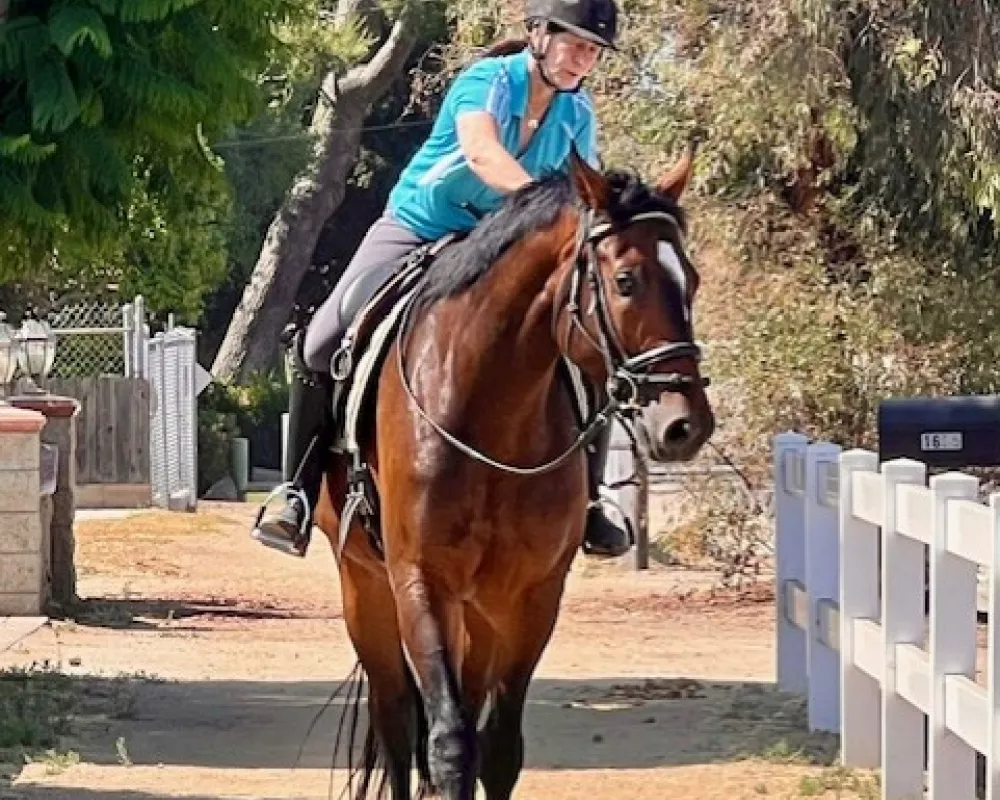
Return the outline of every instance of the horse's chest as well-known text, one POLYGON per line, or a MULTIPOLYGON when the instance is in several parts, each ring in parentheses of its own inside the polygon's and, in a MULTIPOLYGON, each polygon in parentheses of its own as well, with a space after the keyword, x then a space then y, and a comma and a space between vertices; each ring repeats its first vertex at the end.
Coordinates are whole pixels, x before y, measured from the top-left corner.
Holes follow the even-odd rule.
POLYGON ((566 518, 579 500, 575 493, 553 481, 546 481, 544 476, 516 481, 481 482, 468 485, 457 498, 463 516, 468 523, 489 527, 507 528, 512 524, 536 524, 547 523, 566 518))

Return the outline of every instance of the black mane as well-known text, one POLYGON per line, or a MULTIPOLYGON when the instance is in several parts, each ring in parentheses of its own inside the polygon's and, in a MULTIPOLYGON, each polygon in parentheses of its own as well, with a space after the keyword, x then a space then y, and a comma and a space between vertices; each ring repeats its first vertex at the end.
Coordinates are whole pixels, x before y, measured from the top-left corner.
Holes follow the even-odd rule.
MULTIPOLYGON (((576 195, 568 175, 560 173, 548 176, 509 195, 498 209, 485 217, 464 239, 446 248, 429 267, 417 291, 414 313, 438 300, 453 296, 470 287, 486 274, 507 249, 532 233, 552 225, 564 207, 576 201, 576 195)), ((670 198, 654 192, 634 173, 614 169, 604 174, 610 185, 609 215, 614 222, 623 222, 635 214, 653 211, 664 211, 674 216, 683 231, 687 228, 683 210, 670 198)))

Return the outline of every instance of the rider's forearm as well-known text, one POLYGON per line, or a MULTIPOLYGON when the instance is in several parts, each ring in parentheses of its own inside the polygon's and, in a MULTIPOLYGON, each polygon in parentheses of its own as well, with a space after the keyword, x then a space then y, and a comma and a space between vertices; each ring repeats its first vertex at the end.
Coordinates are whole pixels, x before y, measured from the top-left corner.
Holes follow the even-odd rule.
POLYGON ((482 181, 495 190, 503 194, 511 192, 531 182, 533 178, 499 143, 486 141, 471 149, 466 155, 470 166, 482 181))
POLYGON ((497 192, 504 194, 511 192, 534 180, 500 143, 495 119, 484 111, 464 114, 457 122, 457 133, 462 150, 471 168, 481 180, 497 192))

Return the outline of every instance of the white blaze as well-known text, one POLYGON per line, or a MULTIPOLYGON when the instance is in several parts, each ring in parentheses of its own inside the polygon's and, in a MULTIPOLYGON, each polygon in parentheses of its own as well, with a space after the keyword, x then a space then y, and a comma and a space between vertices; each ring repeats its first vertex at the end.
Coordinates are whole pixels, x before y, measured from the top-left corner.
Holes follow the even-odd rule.
POLYGON ((657 245, 658 260, 662 266, 675 280, 681 292, 683 313, 686 321, 690 323, 690 311, 687 300, 689 296, 688 276, 671 242, 660 240, 657 245))

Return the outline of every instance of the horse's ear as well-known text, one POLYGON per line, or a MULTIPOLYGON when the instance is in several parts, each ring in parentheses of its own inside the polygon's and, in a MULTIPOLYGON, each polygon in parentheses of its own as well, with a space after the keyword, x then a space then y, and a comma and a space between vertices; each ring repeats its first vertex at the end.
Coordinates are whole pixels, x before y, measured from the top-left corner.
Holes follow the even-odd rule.
POLYGON ((689 183, 693 173, 693 165, 694 157, 697 147, 697 140, 692 140, 678 162, 661 176, 657 182, 657 191, 672 198, 674 201, 678 201, 689 183))
POLYGON ((586 205, 595 210, 603 210, 607 208, 609 195, 609 186, 602 173, 590 166, 580 155, 573 145, 569 155, 569 172, 574 188, 586 205))

